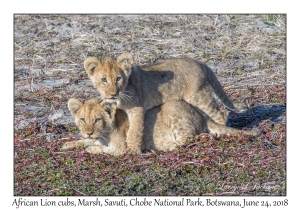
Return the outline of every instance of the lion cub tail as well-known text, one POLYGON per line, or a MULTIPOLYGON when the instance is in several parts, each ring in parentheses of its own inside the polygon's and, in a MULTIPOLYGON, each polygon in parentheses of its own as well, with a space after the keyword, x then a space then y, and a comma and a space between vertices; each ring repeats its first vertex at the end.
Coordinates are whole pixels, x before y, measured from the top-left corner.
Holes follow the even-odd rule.
POLYGON ((235 134, 242 133, 246 135, 257 136, 259 136, 261 133, 260 129, 254 128, 250 130, 241 130, 230 127, 226 127, 228 126, 218 124, 211 120, 208 120, 207 123, 208 128, 210 132, 214 135, 219 136, 221 134, 235 134))
POLYGON ((244 103, 243 102, 239 103, 233 103, 229 98, 225 92, 223 88, 217 78, 213 72, 210 68, 206 66, 207 70, 208 78, 209 82, 212 87, 214 92, 224 105, 229 109, 236 112, 241 112, 247 110, 247 105, 244 103))

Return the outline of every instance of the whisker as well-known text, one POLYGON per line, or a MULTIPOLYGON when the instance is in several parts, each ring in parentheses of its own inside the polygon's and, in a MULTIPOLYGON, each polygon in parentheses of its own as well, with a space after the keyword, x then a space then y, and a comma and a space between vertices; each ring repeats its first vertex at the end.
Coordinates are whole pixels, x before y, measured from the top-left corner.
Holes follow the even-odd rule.
POLYGON ((127 100, 126 97, 125 99, 121 93, 119 96, 122 100, 127 100))
POLYGON ((129 93, 133 95, 136 95, 130 91, 122 91, 122 93, 125 92, 129 93))
POLYGON ((130 97, 134 97, 134 95, 131 96, 125 93, 122 93, 122 94, 127 96, 130 97))
POLYGON ((132 100, 130 99, 134 96, 130 96, 126 94, 122 93, 121 95, 125 98, 127 98, 128 100, 132 100))
POLYGON ((125 94, 120 94, 120 97, 124 100, 130 101, 132 99, 130 97, 125 94))
POLYGON ((123 96, 129 101, 132 99, 126 96, 123 96))
POLYGON ((134 97, 132 96, 126 95, 127 97, 132 98, 134 97))
POLYGON ((108 138, 105 137, 101 135, 99 137, 104 140, 107 141, 108 141, 108 138))
POLYGON ((123 100, 127 100, 128 102, 128 98, 122 94, 123 95, 120 95, 123 100))

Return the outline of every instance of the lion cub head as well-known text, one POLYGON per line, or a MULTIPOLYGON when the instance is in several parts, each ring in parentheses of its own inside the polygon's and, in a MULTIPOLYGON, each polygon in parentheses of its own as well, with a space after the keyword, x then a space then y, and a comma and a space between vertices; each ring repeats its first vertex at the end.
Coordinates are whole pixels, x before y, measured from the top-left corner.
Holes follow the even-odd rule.
POLYGON ((103 137, 113 129, 112 125, 114 124, 114 116, 116 112, 116 103, 108 103, 100 99, 91 99, 87 101, 83 102, 77 99, 72 98, 68 102, 68 108, 72 115, 75 119, 75 122, 84 138, 88 138, 95 139, 103 137))
POLYGON ((100 93, 102 98, 107 100, 111 102, 119 100, 122 95, 122 91, 126 86, 129 77, 131 73, 131 68, 133 63, 133 59, 131 55, 127 53, 123 53, 117 60, 110 59, 112 58, 107 58, 102 62, 96 58, 88 57, 84 62, 84 67, 87 73, 93 84, 98 90, 100 93))

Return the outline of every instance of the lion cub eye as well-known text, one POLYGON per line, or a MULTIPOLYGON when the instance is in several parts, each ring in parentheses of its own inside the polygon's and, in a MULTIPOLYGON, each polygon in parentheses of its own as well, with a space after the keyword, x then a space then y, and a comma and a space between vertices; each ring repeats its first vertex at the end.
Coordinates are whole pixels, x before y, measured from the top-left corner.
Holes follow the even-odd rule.
POLYGON ((100 118, 96 118, 95 121, 95 123, 97 123, 101 121, 101 119, 100 118))
POLYGON ((103 83, 107 83, 107 79, 105 78, 103 78, 101 79, 103 83))
POLYGON ((117 77, 116 80, 117 81, 121 80, 122 78, 121 77, 117 77))
POLYGON ((80 120, 84 123, 85 123, 85 119, 84 118, 80 118, 80 120))

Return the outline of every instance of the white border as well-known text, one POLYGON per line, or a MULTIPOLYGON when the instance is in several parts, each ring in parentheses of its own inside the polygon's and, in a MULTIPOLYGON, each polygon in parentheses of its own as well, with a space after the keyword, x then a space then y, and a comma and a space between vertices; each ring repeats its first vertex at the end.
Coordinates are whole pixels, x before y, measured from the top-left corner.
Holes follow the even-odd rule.
MULTIPOLYGON (((267 199, 268 201, 277 200, 289 199, 289 204, 288 208, 296 207, 298 203, 299 180, 297 172, 300 172, 298 163, 299 153, 299 138, 297 138, 298 120, 298 114, 299 82, 298 52, 299 48, 299 14, 297 10, 298 6, 294 1, 286 2, 271 0, 261 0, 243 1, 239 0, 231 1, 227 0, 201 1, 192 0, 178 1, 161 1, 156 0, 146 1, 107 1, 104 3, 101 1, 89 1, 85 4, 81 1, 61 1, 56 0, 48 1, 34 1, 30 0, 24 1, 17 0, 2 5, 0 22, 2 27, 1 34, 1 52, 2 70, 1 93, 3 103, 1 103, 1 134, 2 151, 0 153, 1 167, 1 176, 0 189, 1 205, 6 209, 11 208, 16 209, 12 206, 13 198, 13 166, 13 83, 13 14, 18 13, 110 13, 118 14, 123 13, 197 13, 237 13, 241 14, 246 13, 287 13, 287 94, 288 98, 287 119, 287 172, 288 176, 287 181, 287 197, 246 197, 246 199, 261 200, 267 199)), ((221 200, 239 200, 244 197, 217 197, 221 200)), ((48 197, 49 200, 65 200, 65 197, 48 197)), ((33 199, 37 200, 40 197, 26 197, 27 200, 33 199)), ((75 207, 64 207, 64 209, 68 208, 73 209, 75 207)), ((170 207, 173 209, 179 209, 176 207, 170 207)), ((78 198, 72 197, 73 201, 78 198)))

